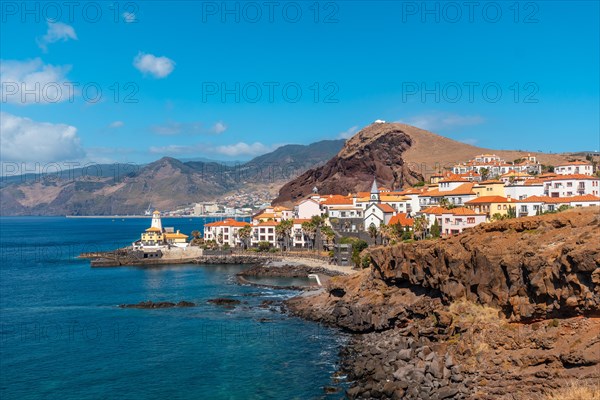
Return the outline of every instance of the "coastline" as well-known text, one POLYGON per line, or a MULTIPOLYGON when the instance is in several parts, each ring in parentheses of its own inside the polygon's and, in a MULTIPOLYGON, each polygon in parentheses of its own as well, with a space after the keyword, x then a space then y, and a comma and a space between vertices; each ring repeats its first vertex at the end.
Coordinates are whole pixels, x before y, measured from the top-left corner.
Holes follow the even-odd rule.
POLYGON ((286 309, 293 315, 335 327, 352 334, 352 338, 342 352, 340 373, 346 374, 352 384, 346 394, 351 399, 389 398, 394 399, 446 399, 509 400, 525 398, 544 400, 551 393, 560 393, 574 386, 597 393, 600 376, 600 313, 600 267, 597 262, 600 251, 600 244, 589 240, 598 225, 597 216, 591 211, 572 210, 557 214, 496 223, 476 229, 457 238, 436 243, 426 242, 374 248, 370 251, 371 267, 356 274, 332 278, 322 291, 303 293, 285 302, 286 309), (506 244, 488 247, 488 238, 501 232, 506 244), (546 247, 538 246, 547 237, 560 244, 546 247), (520 249, 505 253, 502 248, 511 248, 507 243, 520 243, 520 249), (527 271, 529 278, 524 280, 517 271, 527 271), (538 258, 532 257, 532 248, 540 249, 538 258), (513 292, 511 299, 502 293, 513 292), (543 280, 538 276, 553 276, 543 280))

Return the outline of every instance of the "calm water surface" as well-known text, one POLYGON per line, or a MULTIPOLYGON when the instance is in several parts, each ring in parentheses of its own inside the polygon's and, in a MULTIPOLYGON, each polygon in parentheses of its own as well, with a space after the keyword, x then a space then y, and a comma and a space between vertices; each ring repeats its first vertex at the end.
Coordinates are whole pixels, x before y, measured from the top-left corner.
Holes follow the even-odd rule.
MULTIPOLYGON (((234 277, 244 266, 166 266, 158 268, 125 267, 90 269, 88 261, 74 258, 81 252, 110 249, 130 244, 149 223, 149 219, 76 219, 33 217, 14 218, 0 218, 1 261, 0 266, 0 393, 1 399, 291 399, 342 398, 341 394, 326 396, 322 387, 332 385, 331 374, 336 371, 337 354, 346 339, 339 333, 321 326, 259 307, 262 301, 292 297, 297 292, 265 289, 238 285, 234 277), (199 305, 193 308, 149 310, 117 308, 119 304, 146 301, 192 301, 199 305), (241 305, 229 310, 205 302, 214 297, 229 297, 241 300, 241 305)), ((188 234, 195 229, 201 230, 204 219, 164 219, 163 226, 173 226, 188 234)))

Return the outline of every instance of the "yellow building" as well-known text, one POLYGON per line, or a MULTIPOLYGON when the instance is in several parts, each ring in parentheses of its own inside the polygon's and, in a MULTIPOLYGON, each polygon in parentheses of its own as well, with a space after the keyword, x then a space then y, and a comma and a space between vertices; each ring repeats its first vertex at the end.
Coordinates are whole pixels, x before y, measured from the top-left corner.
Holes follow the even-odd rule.
POLYGON ((479 197, 488 196, 505 196, 505 183, 499 180, 488 180, 477 183, 473 188, 473 192, 479 197))
POLYGON ((169 232, 163 234, 164 240, 166 243, 174 245, 183 244, 187 243, 187 241, 188 235, 182 234, 178 229, 177 232, 173 233, 169 233, 169 232))
POLYGON ((154 227, 150 227, 143 232, 141 236, 141 241, 144 246, 155 246, 163 244, 164 240, 163 231, 158 228, 154 227))
POLYGON ((492 218, 495 214, 499 214, 503 216, 507 214, 510 207, 516 207, 511 198, 505 198, 507 197, 492 195, 494 196, 482 196, 469 201, 465 202, 464 206, 476 212, 487 215, 488 220, 492 218))

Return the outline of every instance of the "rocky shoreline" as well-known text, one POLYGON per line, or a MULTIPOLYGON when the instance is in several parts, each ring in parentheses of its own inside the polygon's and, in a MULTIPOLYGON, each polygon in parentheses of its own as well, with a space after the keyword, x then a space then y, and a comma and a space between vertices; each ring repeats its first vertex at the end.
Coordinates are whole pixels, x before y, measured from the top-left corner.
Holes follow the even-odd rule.
POLYGON ((540 399, 575 382, 581 385, 594 387, 600 378, 600 242, 597 234, 600 222, 596 208, 487 224, 450 239, 377 248, 370 251, 372 267, 356 275, 331 278, 321 293, 296 297, 285 302, 291 314, 337 327, 354 334, 351 343, 342 353, 342 370, 353 384, 346 394, 350 398, 433 399, 540 399))
POLYGON ((275 289, 298 290, 308 291, 321 289, 318 285, 308 285, 304 286, 288 285, 275 285, 260 283, 252 281, 252 277, 259 278, 269 277, 276 278, 305 278, 310 274, 315 274, 319 275, 322 281, 326 282, 329 277, 345 275, 343 273, 320 267, 312 267, 303 265, 293 264, 272 265, 267 263, 254 266, 238 273, 236 277, 239 283, 243 284, 247 284, 255 286, 275 289))

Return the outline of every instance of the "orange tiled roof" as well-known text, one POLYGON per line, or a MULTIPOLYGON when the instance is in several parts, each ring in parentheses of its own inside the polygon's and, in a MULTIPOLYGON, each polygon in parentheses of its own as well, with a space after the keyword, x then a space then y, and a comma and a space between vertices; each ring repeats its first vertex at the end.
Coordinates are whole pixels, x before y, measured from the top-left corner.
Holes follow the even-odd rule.
POLYGON ((584 194, 586 195, 575 196, 568 198, 571 202, 582 201, 600 201, 600 197, 590 194, 584 194))
POLYGON ((274 218, 276 217, 275 213, 264 213, 257 215, 253 218, 256 219, 263 219, 274 218))
POLYGON ((568 198, 564 197, 559 197, 539 196, 530 196, 524 199, 518 200, 517 201, 517 202, 522 203, 539 203, 537 202, 544 203, 566 203, 571 201, 572 197, 568 198))
POLYGON ((402 226, 413 226, 414 222, 414 218, 407 218, 407 214, 405 213, 399 213, 391 218, 388 225, 392 225, 399 224, 402 226))
POLYGON ((440 215, 443 213, 448 211, 446 208, 438 206, 432 206, 420 211, 422 212, 421 213, 429 214, 440 215))
POLYGON ((466 182, 467 180, 463 178, 463 175, 455 174, 451 174, 439 181, 442 182, 466 182))
POLYGON ((421 197, 437 197, 457 195, 463 195, 474 194, 473 190, 475 183, 465 183, 452 190, 446 191, 441 191, 438 189, 433 189, 423 193, 418 196, 421 197))
POLYGON ((162 230, 158 228, 154 227, 151 227, 145 230, 147 232, 161 232, 162 230))
POLYGON ((222 221, 217 221, 203 225, 206 227, 219 227, 221 226, 226 227, 224 226, 233 227, 241 227, 250 225, 250 223, 249 222, 239 221, 234 220, 234 219, 229 218, 222 221))
POLYGON ((576 180, 579 179, 592 180, 596 180, 600 179, 600 178, 596 176, 580 174, 576 174, 562 175, 559 174, 551 178, 546 179, 547 181, 562 180, 568 180, 572 179, 576 180))
POLYGON ((447 210, 442 214, 462 215, 482 215, 475 212, 475 211, 465 207, 457 207, 459 208, 455 208, 447 210))
POLYGON ((396 211, 394 208, 387 204, 374 204, 378 207, 385 213, 395 213, 396 211))
POLYGON ((480 185, 491 184, 504 184, 504 182, 499 180, 487 180, 479 182, 480 185))
POLYGON ((511 202, 505 197, 495 195, 497 196, 482 196, 472 200, 470 200, 464 203, 469 205, 472 204, 493 203, 498 203, 511 202))
POLYGON ((186 238, 189 236, 181 233, 165 233, 164 235, 166 239, 171 238, 186 238))
POLYGON ((328 195, 330 196, 326 197, 322 204, 327 205, 352 205, 353 203, 353 199, 346 196, 338 195, 328 195))
POLYGON ((578 165, 582 165, 591 166, 592 164, 582 161, 578 160, 576 161, 568 162, 560 164, 557 165, 557 167, 563 166, 578 165))
POLYGON ((277 226, 279 223, 275 221, 264 221, 266 222, 262 222, 254 226, 277 226))

